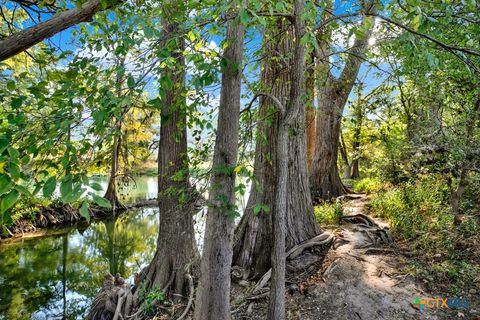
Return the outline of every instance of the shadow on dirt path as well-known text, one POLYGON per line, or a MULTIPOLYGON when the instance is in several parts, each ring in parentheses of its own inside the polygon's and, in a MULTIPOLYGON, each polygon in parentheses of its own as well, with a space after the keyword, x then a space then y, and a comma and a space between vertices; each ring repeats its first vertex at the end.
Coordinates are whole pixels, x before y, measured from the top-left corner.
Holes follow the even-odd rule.
MULTIPOLYGON (((442 301, 430 301, 430 307, 426 306, 420 311, 415 299, 436 298, 448 298, 428 294, 419 282, 400 271, 404 259, 415 259, 407 253, 399 251, 385 222, 365 215, 365 206, 369 200, 366 195, 352 195, 344 205, 344 214, 343 223, 336 229, 326 231, 335 235, 335 240, 320 269, 301 283, 289 284, 295 287, 287 296, 287 320, 370 320, 380 319, 391 320, 416 319, 421 320, 480 319, 478 302, 469 301, 467 310, 454 310, 441 307, 442 301)), ((234 320, 255 319, 265 319, 267 299, 250 304, 247 311, 234 316, 234 320)))
POLYGON ((418 305, 413 304, 417 298, 434 298, 424 291, 419 283, 399 271, 399 267, 403 254, 397 251, 392 243, 387 244, 381 242, 391 242, 386 239, 391 237, 388 226, 385 222, 369 217, 363 218, 365 205, 368 201, 368 197, 364 195, 358 195, 344 205, 344 212, 347 217, 346 221, 356 220, 357 224, 349 222, 343 224, 336 230, 330 230, 339 239, 327 255, 322 270, 307 280, 305 284, 304 295, 293 295, 289 301, 289 311, 293 319, 340 319, 344 320, 403 319, 480 319, 471 305, 469 310, 450 310, 437 308, 430 301, 431 308, 425 307, 423 311, 418 310, 418 305), (366 221, 374 222, 374 226, 368 226, 366 221), (361 219, 348 219, 357 216, 361 219), (384 235, 377 231, 382 231, 384 235))

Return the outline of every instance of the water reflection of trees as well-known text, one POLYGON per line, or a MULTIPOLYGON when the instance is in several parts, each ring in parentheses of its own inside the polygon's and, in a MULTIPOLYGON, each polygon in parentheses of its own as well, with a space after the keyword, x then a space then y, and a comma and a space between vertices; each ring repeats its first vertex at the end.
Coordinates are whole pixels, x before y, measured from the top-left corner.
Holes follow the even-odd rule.
POLYGON ((82 232, 76 229, 72 229, 62 236, 47 237, 17 244, 0 247, 0 319, 81 319, 90 301, 100 286, 102 277, 106 272, 119 273, 127 277, 138 270, 138 266, 146 263, 151 259, 158 230, 156 209, 145 209, 135 214, 126 214, 116 218, 94 223, 87 229, 82 232))

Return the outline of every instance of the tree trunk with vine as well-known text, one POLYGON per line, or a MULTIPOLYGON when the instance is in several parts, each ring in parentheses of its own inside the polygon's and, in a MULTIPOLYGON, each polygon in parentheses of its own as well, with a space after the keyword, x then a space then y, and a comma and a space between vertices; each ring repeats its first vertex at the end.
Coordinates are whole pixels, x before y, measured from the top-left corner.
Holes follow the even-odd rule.
POLYGON ((170 48, 170 54, 176 63, 172 66, 164 68, 162 74, 170 78, 171 86, 162 87, 160 135, 158 163, 158 176, 159 232, 156 251, 152 262, 140 273, 136 283, 135 297, 141 302, 143 294, 153 289, 159 289, 168 297, 179 300, 190 295, 190 276, 195 270, 198 263, 197 249, 195 245, 192 198, 193 194, 190 190, 188 166, 187 145, 185 69, 185 61, 183 55, 185 48, 185 41, 182 34, 182 24, 185 14, 177 3, 172 1, 164 4, 163 29, 163 41, 162 46, 170 48))

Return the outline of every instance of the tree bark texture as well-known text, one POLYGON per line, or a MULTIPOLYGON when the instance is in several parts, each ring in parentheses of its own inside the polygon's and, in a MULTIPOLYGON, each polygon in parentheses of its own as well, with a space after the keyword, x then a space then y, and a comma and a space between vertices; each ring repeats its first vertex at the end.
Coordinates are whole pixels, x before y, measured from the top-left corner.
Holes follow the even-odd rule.
POLYGON ((313 54, 309 60, 309 68, 307 69, 306 86, 307 94, 309 98, 306 107, 306 119, 307 141, 307 167, 309 174, 312 170, 313 161, 315 150, 315 139, 316 133, 315 112, 315 74, 314 59, 313 54))
POLYGON ((239 18, 229 22, 226 37, 227 45, 223 56, 227 64, 223 69, 217 133, 214 151, 213 168, 209 198, 209 209, 207 214, 204 244, 201 265, 201 275, 196 300, 194 316, 194 320, 227 320, 231 318, 230 305, 230 274, 232 259, 232 241, 236 208, 235 197, 235 168, 237 163, 240 104, 244 36, 245 28, 239 18))
MULTIPOLYGON (((328 58, 330 51, 330 45, 321 39, 320 45, 323 56, 319 60, 321 75, 318 91, 318 108, 316 118, 316 138, 315 153, 312 172, 310 176, 310 183, 312 190, 312 195, 314 199, 328 200, 348 193, 348 189, 343 184, 340 178, 337 162, 339 143, 339 138, 344 107, 358 74, 362 61, 362 57, 367 48, 369 39, 373 28, 373 22, 371 22, 368 30, 363 36, 356 39, 353 46, 349 51, 345 66, 337 80, 330 72, 328 58)), ((371 19, 371 17, 366 17, 363 19, 371 19)))
MULTIPOLYGON (((254 171, 258 184, 252 186, 246 210, 235 232, 233 265, 241 267, 245 270, 244 277, 248 278, 257 279, 271 268, 270 255, 272 249, 272 214, 266 212, 254 213, 254 207, 258 204, 263 204, 273 208, 277 173, 277 137, 280 117, 271 98, 260 99, 258 130, 255 156, 254 171)), ((306 154, 306 131, 305 108, 300 108, 289 130, 288 149, 288 173, 286 201, 286 234, 285 238, 287 250, 303 241, 311 238, 319 234, 320 230, 315 220, 308 182, 306 154)), ((269 25, 264 37, 264 47, 267 55, 263 61, 261 80, 266 92, 278 98, 283 105, 287 104, 290 93, 293 45, 293 29, 287 20, 277 20, 269 25)))
POLYGON ((285 320, 285 285, 286 263, 286 248, 285 243, 286 229, 288 173, 288 149, 289 131, 290 127, 296 120, 298 111, 303 108, 302 101, 304 92, 305 52, 304 46, 301 42, 305 32, 305 28, 303 18, 304 4, 304 0, 294 0, 294 45, 293 64, 291 68, 291 82, 289 100, 286 109, 281 110, 280 115, 277 138, 276 169, 277 173, 276 180, 275 200, 272 213, 273 223, 273 247, 271 261, 272 267, 268 314, 268 320, 285 320))
MULTIPOLYGON (((16 33, 8 37, 0 42, 0 61, 5 60, 15 55, 28 49, 38 43, 70 27, 82 22, 89 21, 95 14, 103 9, 100 0, 90 0, 79 7, 71 9, 61 13, 57 14, 50 19, 16 33)), ((111 1, 114 3, 108 7, 111 7, 122 1, 111 1)))
POLYGON ((345 141, 344 140, 342 132, 340 132, 340 141, 339 150, 344 163, 344 179, 351 179, 350 163, 349 162, 347 150, 345 141))
POLYGON ((169 47, 171 56, 177 62, 174 66, 165 68, 162 73, 170 78, 172 86, 162 88, 160 136, 158 164, 158 198, 160 219, 156 253, 151 263, 141 274, 137 282, 139 286, 149 289, 154 287, 162 289, 166 295, 176 298, 180 296, 187 297, 189 288, 188 279, 197 259, 197 250, 195 244, 193 218, 193 208, 189 205, 191 195, 189 181, 187 151, 185 64, 183 53, 186 44, 182 34, 181 24, 186 14, 173 2, 164 4, 164 14, 162 18, 164 42, 160 45, 169 47))

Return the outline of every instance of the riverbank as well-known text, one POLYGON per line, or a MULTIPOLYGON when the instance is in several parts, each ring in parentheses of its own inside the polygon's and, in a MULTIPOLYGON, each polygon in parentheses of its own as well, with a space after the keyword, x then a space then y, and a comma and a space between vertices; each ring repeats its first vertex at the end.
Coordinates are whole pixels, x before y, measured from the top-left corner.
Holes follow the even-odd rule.
MULTIPOLYGON (((54 229, 61 227, 73 226, 78 223, 87 222, 87 218, 81 215, 79 209, 74 206, 57 202, 53 202, 45 206, 39 203, 29 206, 30 214, 24 215, 14 221, 12 225, 8 226, 4 226, 0 236, 0 244, 6 243, 23 239, 28 239, 49 236, 55 233, 54 229)), ((114 212, 110 209, 91 205, 89 209, 89 220, 101 220, 113 216, 114 212)), ((150 199, 124 205, 122 208, 116 210, 115 215, 117 215, 134 208, 154 207, 157 206, 157 199, 150 199)))

